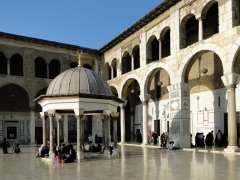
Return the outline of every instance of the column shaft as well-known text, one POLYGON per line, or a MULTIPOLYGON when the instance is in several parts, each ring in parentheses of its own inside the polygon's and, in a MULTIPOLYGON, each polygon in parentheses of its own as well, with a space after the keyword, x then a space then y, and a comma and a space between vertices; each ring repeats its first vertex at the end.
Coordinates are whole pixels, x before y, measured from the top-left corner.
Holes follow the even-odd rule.
POLYGON ((7 62, 7 75, 10 75, 10 59, 8 57, 7 62))
POLYGON ((65 114, 64 117, 64 143, 67 144, 68 142, 68 115, 65 114))
POLYGON ((133 72, 134 68, 134 56, 132 54, 131 59, 131 69, 133 72))
POLYGON ((203 24, 201 16, 199 19, 198 17, 199 25, 199 40, 200 42, 203 38, 203 24))
POLYGON ((60 121, 61 120, 57 119, 57 147, 61 147, 60 140, 60 121))
POLYGON ((233 86, 229 87, 228 98, 228 138, 229 146, 237 146, 237 130, 236 113, 236 108, 235 91, 235 85, 231 85, 233 86))
POLYGON ((32 110, 30 111, 31 115, 30 126, 31 128, 30 133, 31 143, 35 143, 35 112, 32 110))
POLYGON ((114 77, 114 70, 112 65, 111 67, 111 79, 115 78, 114 77))
POLYGON ((148 120, 147 105, 147 101, 144 101, 143 104, 143 136, 142 134, 143 138, 143 143, 144 145, 148 144, 148 138, 147 134, 148 130, 147 131, 148 127, 148 120))
POLYGON ((46 142, 46 121, 45 116, 42 116, 42 131, 43 135, 42 133, 43 137, 43 144, 45 147, 47 143, 46 142))
POLYGON ((120 106, 121 112, 120 111, 121 117, 120 115, 121 119, 121 143, 125 143, 125 107, 124 106, 120 106))
POLYGON ((54 151, 54 134, 53 119, 53 115, 49 115, 49 119, 50 131, 50 141, 49 154, 52 154, 50 153, 54 154, 53 149, 54 151))
POLYGON ((162 57, 162 42, 160 38, 159 41, 159 61, 162 57))

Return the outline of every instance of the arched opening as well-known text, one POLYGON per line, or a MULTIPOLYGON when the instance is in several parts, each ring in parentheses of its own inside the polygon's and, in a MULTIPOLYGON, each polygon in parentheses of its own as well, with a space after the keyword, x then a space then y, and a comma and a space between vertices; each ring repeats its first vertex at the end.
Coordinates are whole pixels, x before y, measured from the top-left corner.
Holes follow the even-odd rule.
POLYGON ((124 74, 131 71, 132 67, 131 69, 131 57, 128 52, 126 52, 123 54, 122 61, 122 74, 124 74))
POLYGON ((7 58, 6 58, 4 53, 0 52, 0 74, 4 74, 7 75, 7 58))
POLYGON ((201 51, 192 57, 192 58, 189 62, 186 69, 184 79, 185 77, 185 83, 190 83, 191 87, 190 93, 199 93, 205 91, 218 89, 224 87, 221 77, 222 75, 223 77, 223 68, 221 60, 218 55, 213 52, 209 51, 201 51))
POLYGON ((23 76, 23 61, 22 57, 18 54, 16 54, 12 56, 10 60, 10 75, 19 76, 23 76))
POLYGON ((181 28, 181 48, 184 48, 188 46, 197 42, 198 42, 198 28, 199 24, 194 15, 192 14, 188 14, 190 15, 185 16, 183 20, 182 19, 181 28))
POLYGON ((139 68, 140 66, 140 53, 139 46, 138 45, 134 47, 133 50, 133 54, 132 52, 134 59, 134 68, 133 66, 134 70, 139 68))
MULTIPOLYGON (((35 97, 36 98, 40 96, 41 95, 45 95, 47 91, 47 88, 44 88, 39 91, 38 92, 35 97)), ((42 112, 42 108, 40 104, 37 103, 36 106, 35 112, 42 112)))
POLYGON ((87 69, 91 70, 91 66, 88 64, 84 64, 83 67, 87 69))
POLYGON ((8 84, 10 85, 6 85, 0 88, 0 100, 1 98, 0 105, 0 111, 11 112, 28 112, 30 111, 29 106, 29 98, 27 92, 21 87, 17 85, 13 84, 8 84))
POLYGON ((73 62, 71 63, 70 64, 70 68, 74 68, 78 66, 78 63, 74 62, 73 62))
POLYGON ((148 64, 156 60, 159 60, 159 43, 157 39, 156 40, 156 36, 152 35, 154 36, 152 36, 149 38, 146 47, 147 45, 146 52, 146 64, 148 64))
POLYGON ((219 32, 218 28, 219 28, 218 8, 218 4, 216 1, 213 5, 213 2, 209 2, 204 8, 202 12, 203 22, 203 39, 206 39, 219 32))
POLYGON ((51 61, 49 65, 49 78, 52 79, 53 79, 60 74, 60 62, 56 59, 55 59, 51 61))
POLYGON ((39 57, 35 59, 35 77, 40 78, 47 78, 47 65, 45 61, 42 57, 39 57))
POLYGON ((170 29, 171 28, 168 27, 164 28, 160 36, 161 40, 161 52, 162 58, 166 57, 170 55, 170 29))
POLYGON ((152 101, 157 101, 164 100, 169 98, 169 95, 167 87, 168 86, 170 85, 170 77, 168 73, 165 69, 159 68, 158 68, 154 70, 149 77, 148 81, 147 90, 148 92, 151 96, 152 101))
POLYGON ((103 70, 103 77, 106 81, 111 79, 111 73, 109 63, 105 63, 103 70))
POLYGON ((140 118, 139 114, 135 114, 135 106, 141 104, 141 101, 139 97, 140 93, 140 87, 138 81, 134 80, 136 79, 131 78, 124 84, 122 93, 123 95, 122 97, 128 101, 126 106, 125 107, 125 133, 126 141, 129 141, 134 139, 134 137, 136 129, 142 129, 142 125, 141 116, 140 118), (138 116, 136 119, 135 116, 138 116), (137 123, 137 127, 136 125, 137 123))
POLYGON ((115 57, 112 61, 112 64, 111 62, 113 69, 113 78, 117 77, 117 61, 115 57))

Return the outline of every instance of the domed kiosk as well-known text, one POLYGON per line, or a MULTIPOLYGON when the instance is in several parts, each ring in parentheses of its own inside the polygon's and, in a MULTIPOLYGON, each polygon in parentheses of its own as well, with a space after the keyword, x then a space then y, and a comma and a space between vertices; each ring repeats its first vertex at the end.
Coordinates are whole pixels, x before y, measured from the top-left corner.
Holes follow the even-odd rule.
MULTIPOLYGON (((121 104, 124 104, 125 102, 117 97, 112 95, 110 88, 106 81, 95 72, 91 70, 85 68, 81 66, 81 53, 79 53, 79 66, 65 71, 58 75, 50 84, 47 90, 46 95, 42 95, 38 97, 35 101, 41 105, 42 109, 41 116, 43 119, 43 144, 46 145, 46 131, 45 118, 46 114, 49 118, 50 130, 50 142, 49 157, 51 160, 54 156, 53 148, 54 144, 54 140, 53 117, 57 120, 57 146, 60 146, 60 135, 59 121, 64 114, 75 115, 77 119, 77 159, 83 159, 84 157, 82 149, 80 147, 84 147, 84 134, 83 130, 84 126, 84 120, 87 115, 92 115, 101 114, 104 122, 102 132, 103 130, 103 146, 108 147, 110 139, 109 116, 112 116, 114 120, 114 136, 115 136, 117 129, 116 124, 116 120, 119 114, 117 111, 117 107, 121 104)), ((117 149, 117 144, 116 137, 114 138, 114 145, 117 149)))

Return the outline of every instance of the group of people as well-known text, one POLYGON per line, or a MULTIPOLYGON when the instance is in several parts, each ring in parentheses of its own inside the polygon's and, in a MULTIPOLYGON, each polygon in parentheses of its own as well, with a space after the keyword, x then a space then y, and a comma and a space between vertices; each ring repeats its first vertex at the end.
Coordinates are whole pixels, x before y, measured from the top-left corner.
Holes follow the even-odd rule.
POLYGON ((69 155, 67 156, 64 154, 63 154, 62 150, 58 147, 56 148, 55 153, 55 159, 54 157, 53 162, 60 163, 68 163, 73 162, 76 158, 76 152, 73 148, 72 144, 71 143, 67 146, 69 150, 68 154, 69 152, 69 155))
POLYGON ((167 143, 169 139, 168 132, 164 133, 166 132, 163 132, 160 137, 161 142, 160 147, 162 148, 166 148, 167 143))
POLYGON ((148 143, 150 144, 155 143, 153 144, 157 144, 157 142, 158 134, 155 132, 153 132, 149 131, 148 134, 148 143))
MULTIPOLYGON (((7 142, 6 138, 3 138, 2 146, 3 154, 8 154, 8 147, 10 147, 10 145, 8 141, 7 142)), ((12 153, 17 154, 21 152, 20 149, 19 144, 15 144, 17 145, 14 145, 12 149, 12 153)))
POLYGON ((105 148, 104 149, 104 145, 103 147, 99 142, 95 147, 94 143, 90 142, 89 142, 83 147, 83 151, 86 152, 98 152, 103 153, 105 148))
POLYGON ((211 147, 214 145, 214 141, 215 142, 215 146, 218 147, 227 146, 228 143, 226 137, 222 134, 221 130, 218 130, 217 134, 216 132, 215 140, 214 139, 213 131, 209 132, 206 137, 206 139, 204 133, 197 133, 195 139, 195 146, 200 147, 205 147, 206 144, 206 147, 211 147))

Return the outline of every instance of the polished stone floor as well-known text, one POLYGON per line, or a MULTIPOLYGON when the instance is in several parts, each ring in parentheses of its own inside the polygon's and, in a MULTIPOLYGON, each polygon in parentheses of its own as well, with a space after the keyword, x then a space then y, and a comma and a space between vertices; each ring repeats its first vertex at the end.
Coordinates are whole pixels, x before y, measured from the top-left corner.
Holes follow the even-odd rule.
MULTIPOLYGON (((227 154, 221 153, 222 149, 218 149, 213 151, 206 150, 199 151, 195 149, 193 150, 163 150, 153 146, 143 147, 134 144, 132 145, 120 145, 118 149, 121 154, 121 158, 110 160, 95 160, 65 164, 55 164, 43 162, 41 158, 36 158, 36 146, 25 145, 21 145, 22 154, 4 154, 0 153, 0 180, 60 180, 69 180, 74 179, 85 180, 98 180, 102 179, 117 180, 121 179, 132 180, 156 180, 160 179, 175 180, 197 180, 201 179, 218 180, 232 180, 239 179, 240 175, 240 155, 236 154, 227 154)), ((12 150, 9 147, 9 152, 12 150)))

